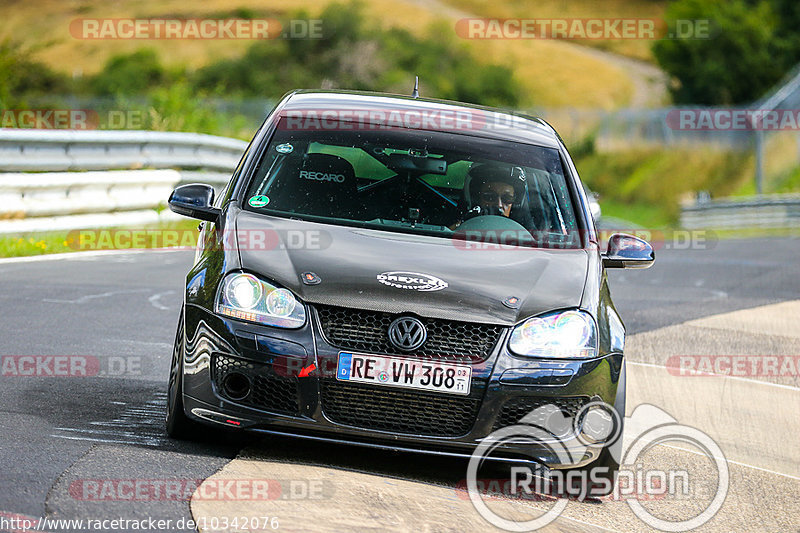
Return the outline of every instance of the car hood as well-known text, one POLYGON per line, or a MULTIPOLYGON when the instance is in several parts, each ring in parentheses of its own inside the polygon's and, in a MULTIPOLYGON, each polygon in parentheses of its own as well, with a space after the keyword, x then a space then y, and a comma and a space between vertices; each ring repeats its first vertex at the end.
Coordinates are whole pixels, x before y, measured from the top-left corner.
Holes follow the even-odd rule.
POLYGON ((514 248, 489 250, 467 249, 462 241, 264 216, 242 211, 236 216, 237 244, 242 267, 291 290, 307 303, 332 305, 395 313, 411 313, 428 317, 486 323, 511 325, 527 317, 555 309, 579 306, 587 275, 588 257, 586 250, 565 250, 514 248), (321 281, 313 285, 303 283, 301 275, 311 272, 321 281), (512 309, 502 303, 511 296, 518 299, 517 309, 512 309))

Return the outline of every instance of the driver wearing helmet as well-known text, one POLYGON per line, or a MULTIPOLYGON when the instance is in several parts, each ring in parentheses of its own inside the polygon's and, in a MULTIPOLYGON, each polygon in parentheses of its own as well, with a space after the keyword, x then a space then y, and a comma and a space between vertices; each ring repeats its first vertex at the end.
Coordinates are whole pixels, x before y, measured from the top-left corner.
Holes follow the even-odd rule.
POLYGON ((532 221, 529 209, 526 209, 527 184, 524 168, 500 163, 475 163, 470 167, 465 185, 466 212, 462 221, 479 216, 491 215, 508 217, 522 225, 527 229, 531 229, 532 221))

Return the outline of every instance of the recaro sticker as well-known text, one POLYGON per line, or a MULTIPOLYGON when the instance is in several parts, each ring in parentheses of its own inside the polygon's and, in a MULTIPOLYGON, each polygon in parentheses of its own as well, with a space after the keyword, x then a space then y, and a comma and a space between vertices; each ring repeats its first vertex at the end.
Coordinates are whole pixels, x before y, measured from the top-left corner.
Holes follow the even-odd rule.
POLYGON ((447 288, 449 284, 437 277, 426 274, 413 272, 399 271, 393 271, 391 272, 385 272, 377 275, 377 281, 385 285, 399 289, 420 291, 425 292, 437 291, 447 288))
POLYGON ((302 179, 333 182, 339 183, 343 183, 346 179, 343 174, 337 174, 321 172, 307 171, 300 171, 299 176, 302 179))
POLYGON ((268 197, 263 195, 258 195, 250 198, 248 202, 249 205, 256 208, 260 208, 266 206, 270 201, 268 197))
POLYGON ((292 145, 288 143, 284 143, 276 146, 276 150, 280 153, 285 154, 291 153, 294 149, 292 145))

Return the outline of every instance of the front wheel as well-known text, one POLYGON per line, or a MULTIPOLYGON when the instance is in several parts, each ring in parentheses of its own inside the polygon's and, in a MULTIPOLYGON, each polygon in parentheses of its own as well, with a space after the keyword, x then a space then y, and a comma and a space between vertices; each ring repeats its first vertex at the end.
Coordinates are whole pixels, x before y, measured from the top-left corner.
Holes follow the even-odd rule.
POLYGON ((613 431, 616 436, 610 446, 604 447, 598 459, 583 468, 577 469, 584 474, 581 479, 589 481, 581 487, 586 490, 585 494, 589 497, 597 498, 610 495, 614 492, 617 483, 623 446, 622 438, 624 426, 624 420, 626 405, 626 365, 623 359, 613 410, 617 412, 617 422, 620 426, 613 431))
POLYGON ((182 387, 184 338, 184 311, 182 307, 177 329, 173 352, 167 395, 166 434, 174 439, 187 439, 193 436, 198 425, 185 416, 182 387))

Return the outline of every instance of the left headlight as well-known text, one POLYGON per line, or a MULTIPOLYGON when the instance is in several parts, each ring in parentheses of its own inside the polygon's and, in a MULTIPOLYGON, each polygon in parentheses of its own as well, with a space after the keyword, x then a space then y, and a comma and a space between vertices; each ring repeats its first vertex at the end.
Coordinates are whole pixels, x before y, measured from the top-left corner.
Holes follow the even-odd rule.
POLYGON ((513 353, 523 356, 553 358, 589 358, 597 355, 597 328, 594 320, 588 313, 578 310, 569 310, 531 318, 519 325, 513 330, 509 342, 509 348, 513 353))
POLYGON ((248 273, 234 273, 227 276, 222 282, 217 298, 215 311, 220 314, 234 318, 271 326, 287 328, 300 328, 305 322, 306 316, 304 306, 295 297, 292 292, 284 288, 279 288, 248 273))

